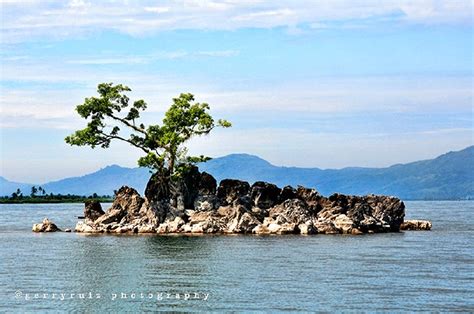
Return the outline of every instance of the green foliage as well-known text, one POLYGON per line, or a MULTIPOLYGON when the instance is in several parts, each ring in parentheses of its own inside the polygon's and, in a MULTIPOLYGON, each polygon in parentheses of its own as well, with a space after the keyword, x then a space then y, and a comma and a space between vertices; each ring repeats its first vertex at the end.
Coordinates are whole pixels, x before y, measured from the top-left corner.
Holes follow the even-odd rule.
POLYGON ((208 103, 196 103, 193 94, 184 93, 173 99, 173 103, 166 113, 161 125, 155 124, 146 126, 139 122, 142 113, 147 107, 145 100, 139 100, 130 105, 129 97, 123 94, 132 90, 128 87, 120 84, 116 85, 112 83, 103 83, 98 85, 99 97, 86 98, 83 104, 77 106, 76 110, 80 116, 88 121, 86 127, 65 138, 66 142, 71 145, 108 148, 112 140, 118 140, 126 142, 143 151, 145 155, 138 159, 138 165, 172 175, 186 165, 210 159, 204 156, 187 156, 187 150, 183 145, 192 137, 207 134, 216 127, 230 127, 231 123, 225 120, 220 119, 216 121, 209 113, 210 107, 208 103), (123 132, 122 127, 128 132, 123 132))
MULTIPOLYGON (((93 199, 97 200, 101 202, 113 202, 113 197, 108 195, 104 195, 100 196, 95 193, 89 196, 85 196, 69 194, 65 195, 59 194, 48 194, 29 196, 24 196, 20 193, 16 193, 20 190, 18 188, 17 192, 12 193, 10 197, 6 196, 0 197, 0 203, 6 204, 17 203, 82 203, 87 200, 93 199)), ((44 189, 41 190, 44 191, 44 189)))

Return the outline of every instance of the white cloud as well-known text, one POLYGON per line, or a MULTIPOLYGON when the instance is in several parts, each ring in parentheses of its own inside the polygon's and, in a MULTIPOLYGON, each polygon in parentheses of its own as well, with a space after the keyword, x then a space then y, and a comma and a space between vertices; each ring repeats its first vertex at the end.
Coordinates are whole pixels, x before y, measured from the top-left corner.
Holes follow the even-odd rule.
POLYGON ((98 58, 89 58, 70 60, 65 62, 71 64, 92 65, 100 65, 123 64, 146 64, 154 62, 158 60, 168 59, 172 60, 190 57, 213 57, 217 58, 232 57, 239 55, 239 50, 217 50, 215 51, 198 51, 194 52, 182 51, 164 51, 156 52, 152 54, 144 55, 115 56, 98 58))
POLYGON ((159 14, 161 13, 165 13, 171 10, 170 9, 169 7, 145 7, 144 9, 145 11, 159 14))
MULTIPOLYGON (((395 113, 400 114, 466 113, 472 110, 472 99, 471 78, 386 77, 348 78, 343 79, 324 78, 302 81, 292 84, 288 82, 264 86, 251 82, 247 83, 245 89, 238 88, 231 78, 213 80, 209 79, 197 80, 184 77, 177 78, 138 73, 122 73, 103 70, 100 81, 120 82, 132 87, 131 99, 145 99, 149 105, 150 119, 161 120, 161 116, 173 97, 184 91, 194 93, 199 101, 209 103, 216 115, 224 117, 238 117, 245 113, 252 113, 253 119, 265 121, 268 116, 278 117, 292 114, 319 115, 355 115, 368 112, 371 121, 376 121, 376 115, 395 113)), ((63 67, 26 66, 18 71, 17 67, 5 67, 5 79, 33 84, 31 88, 4 88, 0 94, 1 126, 21 128, 29 125, 51 128, 73 128, 81 123, 74 111, 75 106, 82 102, 84 98, 96 94, 97 74, 93 69, 77 71, 63 67)))
POLYGON ((113 30, 138 35, 164 30, 185 29, 235 29, 243 27, 288 27, 293 30, 296 25, 306 24, 318 28, 322 25, 328 28, 328 22, 341 23, 346 27, 363 25, 360 20, 366 21, 372 19, 376 22, 381 18, 396 23, 415 23, 432 24, 441 23, 460 24, 472 24, 472 0, 433 1, 429 0, 388 0, 384 1, 367 0, 297 1, 284 0, 276 1, 158 1, 142 0, 136 1, 94 1, 74 0, 69 2, 57 1, 30 1, 16 2, 3 0, 2 5, 3 15, 2 31, 3 42, 14 42, 32 39, 38 36, 59 37, 66 37, 83 33, 105 30, 113 30))

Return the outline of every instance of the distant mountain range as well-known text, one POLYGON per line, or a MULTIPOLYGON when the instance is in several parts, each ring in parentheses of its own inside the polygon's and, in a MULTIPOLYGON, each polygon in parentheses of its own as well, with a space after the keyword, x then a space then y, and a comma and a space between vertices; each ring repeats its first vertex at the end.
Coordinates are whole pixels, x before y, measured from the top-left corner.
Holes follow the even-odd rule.
MULTIPOLYGON (((474 199, 474 145, 460 151, 447 153, 434 159, 414 162, 406 164, 399 164, 384 168, 370 168, 354 167, 339 169, 330 169, 287 167, 276 166, 256 156, 245 154, 233 154, 213 159, 205 163, 199 165, 200 170, 211 173, 219 181, 225 178, 234 178, 248 181, 252 183, 256 181, 265 181, 272 182, 281 187, 286 185, 314 187, 324 195, 329 195, 335 192, 358 195, 369 194, 382 194, 393 195, 406 200, 423 199, 428 200, 457 199, 474 199)), ((113 191, 123 185, 132 186, 142 193, 150 176, 148 169, 140 168, 128 168, 112 165, 90 174, 80 177, 75 177, 47 183, 40 185, 49 193, 88 195, 95 193, 102 195, 113 194, 113 191)), ((32 184, 11 182, 0 176, 0 195, 9 195, 20 188, 24 194, 29 194, 32 184)))

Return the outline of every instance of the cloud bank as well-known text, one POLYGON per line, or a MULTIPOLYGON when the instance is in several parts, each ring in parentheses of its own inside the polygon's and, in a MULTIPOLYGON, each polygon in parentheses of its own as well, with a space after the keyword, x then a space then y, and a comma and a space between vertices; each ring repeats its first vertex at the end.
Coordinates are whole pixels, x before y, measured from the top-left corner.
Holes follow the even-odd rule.
POLYGON ((371 24, 389 22, 397 24, 461 24, 472 25, 473 0, 452 0, 448 1, 414 0, 322 0, 318 1, 286 0, 269 1, 251 0, 227 0, 223 1, 201 0, 160 1, 139 0, 135 1, 121 0, 98 1, 76 0, 68 1, 32 0, 18 1, 2 0, 2 37, 4 42, 19 42, 40 37, 61 38, 105 30, 112 30, 137 36, 160 31, 186 29, 213 30, 233 30, 241 28, 264 28, 287 27, 291 33, 299 33, 301 27, 316 29, 336 27, 364 27, 371 24))

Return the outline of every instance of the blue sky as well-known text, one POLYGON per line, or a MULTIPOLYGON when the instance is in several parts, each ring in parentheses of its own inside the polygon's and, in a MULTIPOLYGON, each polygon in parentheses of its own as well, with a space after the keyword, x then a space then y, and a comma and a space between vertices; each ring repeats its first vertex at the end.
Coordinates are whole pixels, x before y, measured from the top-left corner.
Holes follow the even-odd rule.
POLYGON ((109 150, 69 147, 63 141, 65 136, 84 125, 73 109, 87 97, 94 95, 96 85, 101 82, 125 83, 132 88, 131 99, 145 99, 150 105, 144 119, 148 122, 159 122, 173 97, 182 92, 194 93, 198 101, 209 102, 213 115, 231 120, 235 126, 194 140, 189 144, 191 152, 216 156, 237 152, 256 154, 278 165, 332 168, 351 166, 379 167, 433 157, 451 150, 458 150, 473 144, 473 62, 472 1, 405 1, 345 0, 323 1, 81 1, 22 1, 0 0, 2 7, 0 125, 1 175, 11 180, 40 183, 73 175, 82 175, 113 163, 134 167, 140 153, 122 144, 113 145, 109 150))

